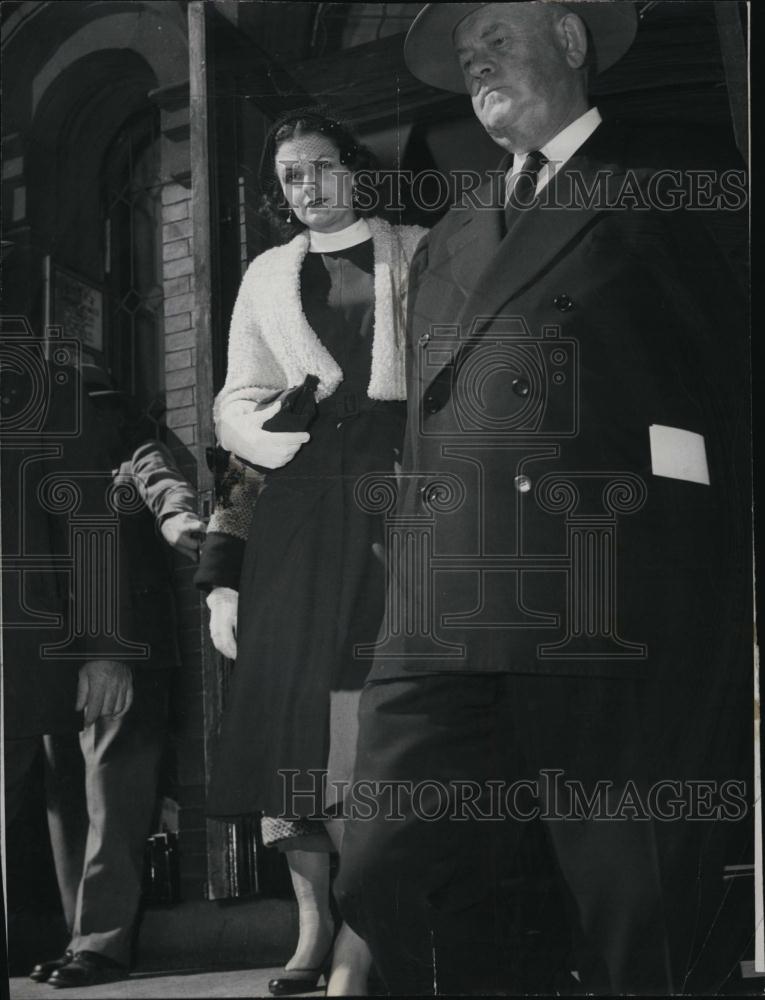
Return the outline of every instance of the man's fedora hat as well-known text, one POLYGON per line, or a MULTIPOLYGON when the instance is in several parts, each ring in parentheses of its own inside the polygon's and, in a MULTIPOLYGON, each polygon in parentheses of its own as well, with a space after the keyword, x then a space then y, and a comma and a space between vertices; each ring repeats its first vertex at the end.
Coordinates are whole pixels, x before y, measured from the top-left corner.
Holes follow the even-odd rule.
MULTIPOLYGON (((412 74, 423 82, 441 89, 463 93, 467 92, 463 75, 453 48, 453 36, 458 23, 486 3, 427 3, 416 17, 407 33, 404 49, 405 61, 412 74)), ((595 49, 595 70, 599 73, 616 63, 628 50, 636 35, 638 20, 634 3, 627 0, 570 0, 566 7, 581 17, 588 29, 595 49)))
POLYGON ((80 375, 87 395, 92 399, 107 397, 123 397, 124 393, 115 384, 105 370, 96 364, 86 362, 80 365, 80 375))

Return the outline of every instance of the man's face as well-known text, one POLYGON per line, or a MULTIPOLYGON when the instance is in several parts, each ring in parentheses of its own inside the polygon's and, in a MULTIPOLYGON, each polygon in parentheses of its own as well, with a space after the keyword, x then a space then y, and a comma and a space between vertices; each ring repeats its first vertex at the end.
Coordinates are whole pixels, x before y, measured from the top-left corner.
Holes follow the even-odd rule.
POLYGON ((527 151, 539 147, 555 135, 565 121, 574 93, 579 93, 579 81, 566 59, 565 44, 555 26, 562 12, 558 5, 527 2, 487 4, 459 23, 455 32, 454 45, 476 115, 487 132, 505 148, 527 151))

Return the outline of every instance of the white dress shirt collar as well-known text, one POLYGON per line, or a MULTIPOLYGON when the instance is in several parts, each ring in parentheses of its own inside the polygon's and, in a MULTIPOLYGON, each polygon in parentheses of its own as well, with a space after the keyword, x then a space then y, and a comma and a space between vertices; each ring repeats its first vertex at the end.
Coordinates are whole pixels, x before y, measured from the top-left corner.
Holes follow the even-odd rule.
POLYGON ((599 110, 594 106, 561 131, 542 147, 541 151, 550 162, 562 164, 572 157, 596 129, 602 120, 599 110))
MULTIPOLYGON (((594 106, 567 126, 542 147, 540 151, 549 161, 539 172, 536 191, 538 194, 565 162, 569 160, 584 143, 595 131, 602 121, 599 110, 594 106)), ((516 150, 511 170, 511 176, 520 171, 528 153, 516 150)))

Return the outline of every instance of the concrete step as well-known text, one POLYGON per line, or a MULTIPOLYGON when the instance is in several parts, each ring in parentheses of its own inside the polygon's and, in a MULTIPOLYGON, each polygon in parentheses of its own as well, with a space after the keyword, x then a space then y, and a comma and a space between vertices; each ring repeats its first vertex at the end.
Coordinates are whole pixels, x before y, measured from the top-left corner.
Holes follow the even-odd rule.
POLYGON ((198 901, 147 908, 140 923, 137 954, 139 971, 221 967, 280 967, 292 954, 298 938, 297 908, 293 899, 258 898, 246 900, 198 901))

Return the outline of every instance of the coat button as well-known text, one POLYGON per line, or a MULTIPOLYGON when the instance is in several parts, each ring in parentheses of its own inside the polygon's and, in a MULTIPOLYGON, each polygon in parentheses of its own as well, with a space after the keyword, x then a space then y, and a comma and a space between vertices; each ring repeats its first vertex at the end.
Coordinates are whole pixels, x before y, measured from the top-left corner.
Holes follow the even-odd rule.
POLYGON ((532 481, 527 475, 519 475, 514 478, 514 485, 518 492, 525 493, 529 492, 532 487, 532 481))
POLYGON ((418 339, 418 345, 422 347, 426 345, 430 339, 430 333, 423 333, 418 339))
POLYGON ((440 404, 434 395, 428 393, 424 398, 424 408, 427 413, 434 414, 438 412, 440 408, 440 404))
POLYGON ((555 297, 553 301, 555 306, 559 311, 564 312, 571 311, 574 307, 574 302, 567 293, 561 293, 555 297))
POLYGON ((528 396, 530 392, 530 384, 528 380, 523 378, 517 378, 512 381, 512 388, 514 393, 518 396, 524 398, 528 396))

